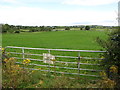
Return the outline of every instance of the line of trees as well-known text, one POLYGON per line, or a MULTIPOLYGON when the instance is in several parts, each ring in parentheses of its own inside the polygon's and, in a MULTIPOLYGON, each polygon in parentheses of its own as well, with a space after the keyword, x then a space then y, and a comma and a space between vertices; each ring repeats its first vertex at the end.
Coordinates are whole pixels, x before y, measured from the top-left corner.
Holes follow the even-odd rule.
POLYGON ((74 26, 26 26, 18 25, 14 26, 16 25, 2 24, 2 33, 8 33, 6 32, 14 33, 27 32, 25 31, 29 32, 33 32, 48 31, 56 31, 60 29, 61 31, 61 29, 64 30, 71 30, 72 28, 76 29, 79 28, 79 30, 89 30, 93 28, 98 29, 96 28, 101 28, 101 29, 105 28, 109 28, 111 27, 103 26, 91 25, 87 26, 89 25, 85 26, 84 25, 74 26))
POLYGON ((15 33, 26 32, 26 31, 30 32, 34 32, 45 31, 52 31, 53 29, 53 27, 47 26, 38 26, 40 27, 36 26, 24 26, 16 25, 18 26, 6 24, 2 24, 2 33, 8 33, 6 32, 15 33))

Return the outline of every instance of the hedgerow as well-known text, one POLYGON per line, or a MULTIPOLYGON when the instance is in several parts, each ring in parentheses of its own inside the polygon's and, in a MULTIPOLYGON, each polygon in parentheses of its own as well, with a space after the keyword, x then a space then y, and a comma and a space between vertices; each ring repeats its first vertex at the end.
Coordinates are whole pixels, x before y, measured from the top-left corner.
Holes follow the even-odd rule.
POLYGON ((106 50, 106 53, 103 54, 104 59, 101 64, 102 64, 102 65, 105 69, 107 74, 110 79, 115 81, 117 82, 116 86, 118 87, 120 83, 120 27, 114 27, 112 31, 109 35, 109 36, 108 40, 104 41, 106 40, 102 40, 99 38, 97 38, 98 43, 106 50))

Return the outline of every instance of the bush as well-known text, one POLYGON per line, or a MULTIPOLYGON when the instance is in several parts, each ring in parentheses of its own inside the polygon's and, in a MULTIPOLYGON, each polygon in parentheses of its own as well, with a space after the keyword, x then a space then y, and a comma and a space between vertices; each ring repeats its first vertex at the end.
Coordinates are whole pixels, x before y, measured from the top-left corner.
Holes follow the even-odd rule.
POLYGON ((7 33, 7 31, 6 30, 2 30, 2 33, 7 33))
POLYGON ((83 30, 83 27, 81 27, 80 30, 83 30))
POLYGON ((20 33, 20 31, 16 31, 13 33, 20 33))
POLYGON ((113 28, 113 30, 109 35, 109 37, 107 41, 104 41, 98 38, 99 39, 97 39, 100 45, 104 48, 105 48, 105 49, 107 52, 103 54, 104 58, 105 58, 102 62, 102 64, 105 68, 107 74, 110 79, 116 80, 117 84, 119 84, 120 82, 120 27, 115 27, 117 28, 113 28), (111 69, 113 70, 110 70, 111 69))
POLYGON ((85 26, 85 30, 90 30, 90 26, 85 26))
POLYGON ((65 30, 70 30, 70 27, 65 27, 65 30))
POLYGON ((3 88, 13 88, 24 87, 28 84, 29 84, 31 76, 30 77, 31 74, 29 70, 23 68, 23 70, 20 66, 20 65, 15 64, 16 60, 15 58, 6 58, 8 59, 4 59, 4 63, 5 62, 2 66, 2 77, 3 75, 2 80, 3 78, 2 83, 3 88))

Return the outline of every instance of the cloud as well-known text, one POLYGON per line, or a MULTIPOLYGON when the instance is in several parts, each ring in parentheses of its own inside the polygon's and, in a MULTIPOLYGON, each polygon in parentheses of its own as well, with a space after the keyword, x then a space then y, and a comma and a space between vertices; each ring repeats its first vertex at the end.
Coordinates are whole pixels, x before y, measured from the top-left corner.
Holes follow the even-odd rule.
POLYGON ((16 4, 20 2, 17 0, 1 0, 1 2, 8 3, 16 4))
POLYGON ((20 3, 24 4, 35 3, 42 3, 42 2, 46 3, 50 3, 59 2, 59 3, 65 0, 0 0, 0 2, 7 3, 15 4, 18 3, 19 4, 20 3))
POLYGON ((87 10, 83 9, 79 10, 72 10, 66 11, 68 10, 54 10, 46 9, 38 7, 22 7, 24 6, 13 8, 15 7, 5 6, 0 6, 0 23, 6 23, 16 25, 30 25, 34 26, 38 25, 39 26, 43 25, 47 26, 62 25, 73 25, 74 22, 80 22, 80 24, 93 24, 97 25, 95 24, 102 25, 117 25, 113 22, 108 22, 108 20, 115 21, 117 16, 116 17, 116 13, 109 11, 103 11, 87 10), (84 22, 88 22, 89 23, 84 23, 84 22))
POLYGON ((26 4, 33 3, 43 3, 41 2, 48 3, 56 3, 63 4, 74 5, 78 5, 89 6, 100 5, 104 5, 114 3, 116 3, 120 0, 0 0, 0 2, 9 3, 15 4, 19 3, 17 4, 22 3, 26 4))
POLYGON ((110 4, 115 2, 119 0, 0 0, 0 2, 9 3, 13 4, 22 3, 28 4, 31 3, 43 3, 41 2, 48 3, 55 3, 55 2, 64 4, 75 5, 86 5, 84 6, 88 5, 92 6, 90 5, 99 5, 110 4))
POLYGON ((104 5, 114 3, 116 3, 120 0, 65 0, 61 3, 65 4, 74 5, 78 5, 89 6, 93 6, 96 5, 94 6, 99 5, 104 5))

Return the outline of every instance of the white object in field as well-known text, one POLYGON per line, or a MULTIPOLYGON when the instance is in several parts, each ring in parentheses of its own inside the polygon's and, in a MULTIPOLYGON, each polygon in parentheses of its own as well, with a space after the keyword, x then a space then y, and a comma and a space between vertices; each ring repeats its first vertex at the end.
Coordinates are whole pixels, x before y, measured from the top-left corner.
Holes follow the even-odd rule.
POLYGON ((68 63, 65 63, 66 66, 68 66, 68 63))
POLYGON ((55 63, 51 60, 55 60, 55 56, 52 55, 48 53, 43 53, 43 62, 46 63, 53 64, 55 63))

